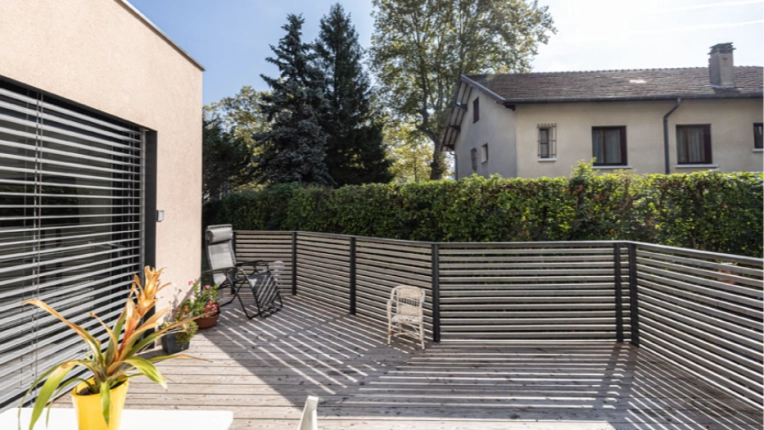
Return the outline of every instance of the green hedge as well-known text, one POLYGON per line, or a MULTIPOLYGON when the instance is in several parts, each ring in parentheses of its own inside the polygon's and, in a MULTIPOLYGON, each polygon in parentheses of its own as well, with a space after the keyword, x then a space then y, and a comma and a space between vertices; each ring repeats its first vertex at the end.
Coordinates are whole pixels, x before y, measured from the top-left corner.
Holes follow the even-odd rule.
POLYGON ((262 191, 237 193, 205 205, 204 224, 232 223, 235 229, 258 230, 297 230, 428 241, 508 241, 631 240, 762 257, 762 175, 745 173, 725 174, 712 172, 666 175, 595 174, 588 165, 582 165, 568 178, 514 179, 471 177, 456 181, 437 181, 404 185, 380 184, 333 189, 292 185, 273 186, 262 191))

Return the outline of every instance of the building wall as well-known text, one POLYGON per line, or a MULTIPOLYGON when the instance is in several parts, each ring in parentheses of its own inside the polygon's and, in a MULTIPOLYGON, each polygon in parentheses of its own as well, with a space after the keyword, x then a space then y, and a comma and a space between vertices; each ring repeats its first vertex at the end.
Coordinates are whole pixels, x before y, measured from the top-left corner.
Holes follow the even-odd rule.
MULTIPOLYGON (((579 161, 590 161, 592 157, 591 129, 595 126, 626 126, 628 169, 639 174, 664 172, 663 116, 675 105, 675 101, 646 101, 624 102, 519 104, 514 113, 480 91, 474 88, 455 145, 457 179, 476 173, 483 176, 499 174, 505 177, 543 177, 568 176, 579 161), (538 159, 538 125, 556 123, 556 159, 552 161, 538 159), (470 150, 475 148, 479 149, 486 142, 489 147, 489 159, 487 163, 478 163, 477 171, 472 169, 470 150), (472 123, 472 101, 480 96, 480 121, 472 123)), ((723 172, 764 170, 762 150, 753 150, 753 123, 763 121, 762 99, 728 99, 723 100, 684 100, 681 105, 669 118, 669 153, 671 173, 686 173, 694 171, 713 169, 723 172), (685 167, 677 165, 676 124, 711 124, 712 165, 700 167, 685 167)), ((606 172, 614 169, 599 168, 606 172)))
POLYGON ((157 159, 157 208, 165 210, 165 221, 157 224, 156 249, 157 266, 166 268, 163 281, 173 283, 180 288, 187 288, 187 281, 199 275, 201 260, 201 138, 202 70, 139 18, 119 0, 2 0, 0 7, 0 75, 156 131, 158 140, 157 159))
POLYGON ((469 176, 474 173, 486 177, 497 173, 504 177, 517 177, 516 155, 514 125, 515 119, 514 113, 480 91, 473 90, 467 105, 468 109, 462 122, 460 132, 455 143, 456 169, 456 179, 469 176), (473 124, 473 100, 480 97, 479 121, 473 124), (483 144, 488 144, 488 160, 485 164, 480 162, 480 151, 483 144), (478 150, 478 161, 477 170, 472 170, 471 151, 474 147, 478 150))
MULTIPOLYGON (((664 173, 663 116, 675 105, 673 101, 634 102, 566 103, 549 104, 517 105, 516 120, 500 126, 507 134, 515 128, 517 135, 517 177, 567 176, 579 160, 588 161, 592 159, 592 145, 591 130, 593 126, 626 126, 628 163, 632 171, 639 174, 654 173, 664 173), (557 151, 556 161, 539 161, 537 154, 538 124, 556 123, 557 151)), ((762 101, 750 99, 729 100, 686 100, 669 118, 669 142, 670 168, 672 173, 684 173, 705 169, 677 167, 676 124, 711 124, 712 167, 724 172, 743 171, 762 171, 762 152, 753 150, 753 123, 762 121, 762 101)))

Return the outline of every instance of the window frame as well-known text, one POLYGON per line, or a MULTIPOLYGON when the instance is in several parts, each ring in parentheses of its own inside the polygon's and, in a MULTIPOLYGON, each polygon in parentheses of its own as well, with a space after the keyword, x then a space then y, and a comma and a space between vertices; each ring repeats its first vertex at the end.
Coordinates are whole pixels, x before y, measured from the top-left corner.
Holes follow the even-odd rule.
POLYGON ((477 148, 472 148, 470 152, 471 154, 471 163, 473 171, 477 171, 478 166, 477 159, 478 155, 477 154, 477 148))
POLYGON ((759 150, 764 149, 762 138, 762 134, 764 126, 764 123, 758 122, 753 124, 754 143, 753 150, 759 150))
POLYGON ((475 123, 479 121, 480 117, 480 110, 479 97, 476 97, 473 101, 472 105, 473 109, 473 123, 475 123))
POLYGON ((556 124, 537 124, 537 155, 539 160, 551 160, 556 158, 556 124), (546 156, 543 154, 541 149, 542 145, 542 141, 541 136, 542 130, 546 130, 547 138, 546 144, 547 146, 547 152, 546 156))
POLYGON ((602 137, 604 158, 607 160, 604 133, 609 130, 620 130, 619 144, 621 153, 621 160, 617 163, 610 163, 602 162, 596 159, 595 153, 593 135, 592 138, 592 156, 595 160, 594 161, 593 166, 597 167, 624 166, 624 167, 628 166, 627 141, 626 130, 626 126, 592 126, 592 136, 596 130, 604 134, 602 137))
MULTIPOLYGON (((676 136, 676 153, 677 165, 709 165, 713 164, 713 156, 711 134, 711 124, 678 124, 675 126, 676 136), (682 161, 679 156, 680 138, 680 130, 687 130, 695 127, 699 127, 703 128, 703 148, 704 160, 700 162, 694 161, 682 161)), ((689 153, 688 148, 685 148, 685 154, 689 153)))
POLYGON ((481 164, 484 164, 488 162, 489 153, 488 150, 488 144, 486 143, 481 146, 481 150, 480 157, 481 164))

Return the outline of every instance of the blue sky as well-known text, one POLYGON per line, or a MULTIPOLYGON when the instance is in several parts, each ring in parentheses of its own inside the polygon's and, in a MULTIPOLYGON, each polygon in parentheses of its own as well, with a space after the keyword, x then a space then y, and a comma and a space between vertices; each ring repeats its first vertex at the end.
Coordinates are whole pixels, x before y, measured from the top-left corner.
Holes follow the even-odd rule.
MULTIPOLYGON (((557 71, 706 66, 709 46, 722 42, 734 42, 736 65, 764 65, 764 1, 755 0, 539 0, 539 4, 548 5, 558 30, 547 45, 541 47, 534 61, 534 71, 557 71)), ((204 87, 204 104, 235 94, 244 84, 260 89, 267 89, 259 74, 276 75, 275 67, 264 61, 271 54, 269 44, 277 44, 283 33, 282 27, 288 13, 302 13, 305 19, 304 37, 311 42, 317 36, 319 20, 337 0, 217 0, 129 0, 186 51, 205 66, 204 87)), ((373 28, 371 0, 341 2, 352 17, 364 46, 369 47, 373 28)))

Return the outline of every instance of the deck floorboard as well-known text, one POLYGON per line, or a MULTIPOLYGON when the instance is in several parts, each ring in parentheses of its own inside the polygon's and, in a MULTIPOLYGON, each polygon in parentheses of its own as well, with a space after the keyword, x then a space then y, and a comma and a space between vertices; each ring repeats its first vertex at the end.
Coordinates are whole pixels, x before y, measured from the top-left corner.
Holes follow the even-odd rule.
MULTIPOLYGON (((762 413, 649 354, 625 344, 586 342, 527 344, 456 343, 427 344, 425 352, 405 340, 395 339, 391 347, 386 344, 386 326, 375 319, 352 315, 311 299, 299 296, 285 298, 284 309, 270 318, 247 320, 236 303, 226 307, 217 326, 200 332, 193 340, 189 354, 212 361, 176 360, 160 364, 160 370, 171 380, 168 393, 148 380, 133 379, 126 407, 136 409, 213 409, 234 411, 233 429, 296 429, 306 395, 319 396, 319 428, 326 430, 354 428, 371 430, 456 429, 472 430, 517 429, 533 430, 552 429, 609 430, 646 429, 761 429, 762 413)), ((68 399, 62 398, 57 403, 65 406, 68 399)))

